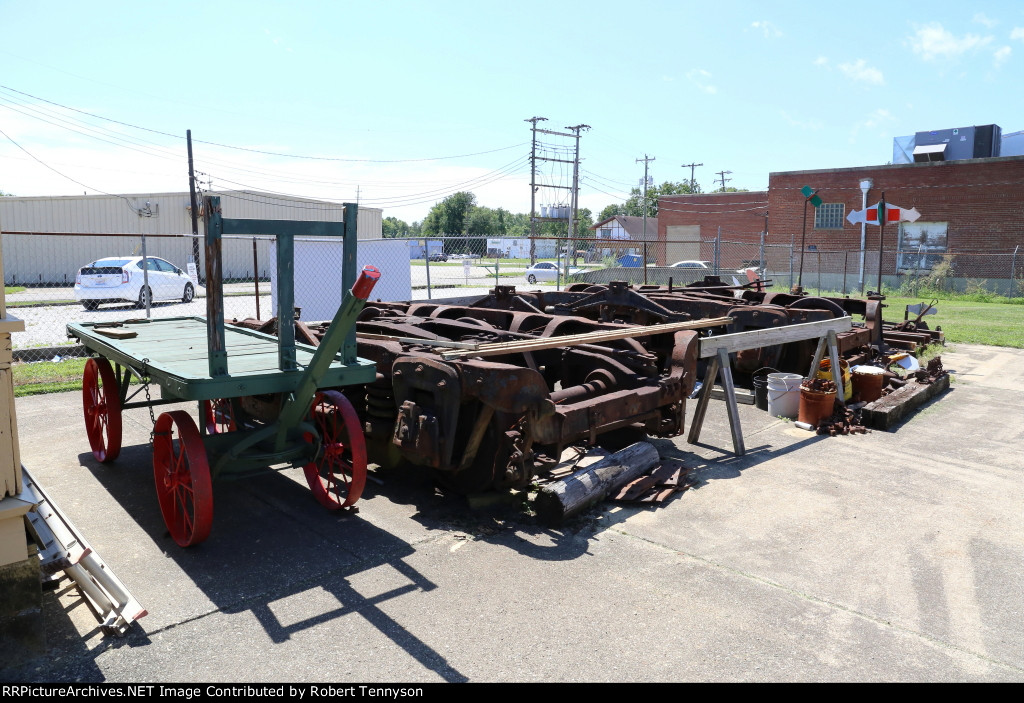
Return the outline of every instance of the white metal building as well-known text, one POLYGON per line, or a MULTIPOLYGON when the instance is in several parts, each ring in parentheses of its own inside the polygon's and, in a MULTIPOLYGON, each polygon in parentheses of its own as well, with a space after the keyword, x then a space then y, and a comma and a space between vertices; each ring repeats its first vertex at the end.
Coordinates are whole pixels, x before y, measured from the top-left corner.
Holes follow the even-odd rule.
MULTIPOLYGON (((4 275, 6 284, 35 284, 72 285, 78 269, 85 264, 101 257, 141 254, 142 234, 146 235, 146 254, 166 259, 184 269, 193 253, 189 194, 185 192, 114 196, 100 195, 0 198, 0 230, 3 234, 4 275)), ((245 191, 210 192, 221 197, 224 216, 229 218, 339 221, 343 215, 341 204, 310 199, 288 198, 245 191)), ((254 277, 254 255, 252 242, 225 239, 223 246, 223 274, 225 279, 254 277)), ((358 239, 379 239, 382 235, 382 213, 381 209, 360 207, 358 218, 358 239)), ((261 239, 256 242, 255 261, 261 275, 267 275, 269 259, 269 242, 261 239)), ((200 237, 203 231, 200 217, 200 237)))

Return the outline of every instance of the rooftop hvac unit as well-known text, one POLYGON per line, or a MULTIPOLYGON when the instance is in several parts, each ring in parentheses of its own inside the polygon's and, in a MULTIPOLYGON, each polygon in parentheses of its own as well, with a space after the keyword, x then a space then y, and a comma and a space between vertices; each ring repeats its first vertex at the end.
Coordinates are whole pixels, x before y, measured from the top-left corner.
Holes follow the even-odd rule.
POLYGON ((995 157, 1000 155, 1001 131, 999 125, 976 126, 921 132, 916 133, 914 139, 913 158, 915 162, 942 161, 995 157))

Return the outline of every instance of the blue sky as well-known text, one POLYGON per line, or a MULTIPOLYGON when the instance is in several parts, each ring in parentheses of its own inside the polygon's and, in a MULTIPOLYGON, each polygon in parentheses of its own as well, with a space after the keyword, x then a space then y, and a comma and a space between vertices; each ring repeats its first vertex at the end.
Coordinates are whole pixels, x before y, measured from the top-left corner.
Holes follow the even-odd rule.
MULTIPOLYGON (((688 163, 704 163, 694 174, 705 191, 714 189, 718 171, 730 171, 728 186, 764 190, 769 172, 881 164, 892 159, 892 138, 918 131, 995 123, 1006 133, 1024 130, 1024 2, 871 2, 848 3, 766 2, 499 3, 495 2, 65 2, 31 3, 0 0, 0 145, 0 190, 18 195, 186 191, 185 129, 193 132, 196 167, 215 188, 250 187, 302 196, 355 200, 411 222, 422 218, 433 203, 458 190, 472 190, 482 205, 529 211, 529 117, 544 116, 547 129, 590 124, 581 141, 581 204, 594 210, 623 200, 642 175, 645 154, 656 182, 689 179, 688 163)), ((569 185, 569 168, 551 161, 541 165, 543 184, 569 185)), ((547 187, 538 194, 538 203, 557 202, 567 191, 547 187)), ((549 155, 558 156, 570 141, 551 137, 549 155)))

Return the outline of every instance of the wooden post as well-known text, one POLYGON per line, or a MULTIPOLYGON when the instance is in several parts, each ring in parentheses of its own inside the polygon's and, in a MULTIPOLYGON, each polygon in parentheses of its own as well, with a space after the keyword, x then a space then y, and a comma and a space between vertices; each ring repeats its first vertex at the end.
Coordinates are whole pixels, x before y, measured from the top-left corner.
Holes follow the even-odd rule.
POLYGON ((745 449, 731 369, 731 365, 727 350, 720 347, 709 362, 694 415, 687 441, 692 444, 697 443, 705 415, 708 403, 711 397, 716 380, 720 378, 726 403, 735 455, 741 456, 745 454, 745 449))
POLYGON ((735 454, 740 457, 745 454, 745 450, 733 381, 731 373, 731 366, 728 353, 725 349, 719 349, 717 356, 719 363, 719 374, 722 380, 722 385, 724 390, 735 454))
MULTIPOLYGON (((342 280, 342 302, 345 296, 356 282, 358 275, 356 260, 358 232, 357 228, 358 214, 358 205, 350 203, 345 203, 343 212, 344 226, 342 280)), ((357 357, 357 345, 355 333, 355 325, 353 324, 347 334, 340 353, 344 364, 354 364, 357 357)))
POLYGON ((228 367, 224 326, 221 247, 222 221, 220 198, 216 196, 207 196, 204 200, 205 248, 207 320, 210 377, 228 376, 228 367))
POLYGON ((657 449, 649 442, 638 442, 610 455, 578 472, 542 488, 533 503, 539 518, 548 525, 556 525, 603 499, 613 490, 639 477, 660 461, 657 449))
POLYGON ((717 376, 720 357, 716 355, 710 359, 697 403, 687 440, 691 444, 697 443, 705 415, 708 403, 711 397, 714 381, 717 376))

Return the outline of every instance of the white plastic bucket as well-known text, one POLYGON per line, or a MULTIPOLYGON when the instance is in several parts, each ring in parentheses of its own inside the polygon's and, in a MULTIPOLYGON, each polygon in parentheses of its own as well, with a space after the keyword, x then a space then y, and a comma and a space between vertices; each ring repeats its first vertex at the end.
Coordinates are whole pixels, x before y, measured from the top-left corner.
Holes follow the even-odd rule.
POLYGON ((798 374, 790 373, 773 373, 768 375, 767 393, 768 397, 768 414, 775 417, 796 418, 799 412, 800 392, 800 387, 803 377, 798 374))

